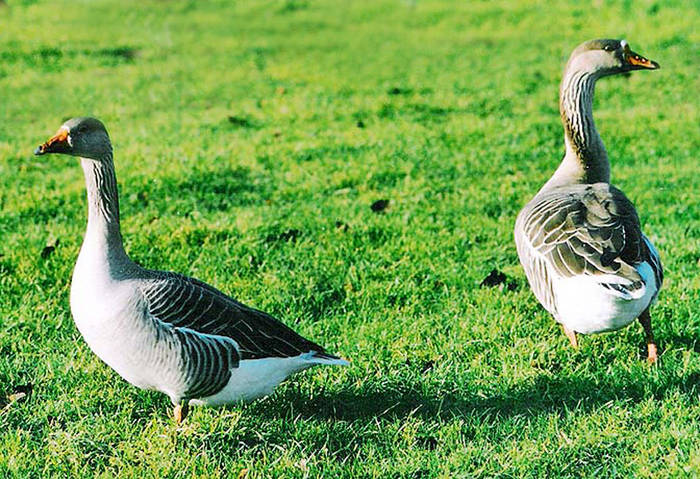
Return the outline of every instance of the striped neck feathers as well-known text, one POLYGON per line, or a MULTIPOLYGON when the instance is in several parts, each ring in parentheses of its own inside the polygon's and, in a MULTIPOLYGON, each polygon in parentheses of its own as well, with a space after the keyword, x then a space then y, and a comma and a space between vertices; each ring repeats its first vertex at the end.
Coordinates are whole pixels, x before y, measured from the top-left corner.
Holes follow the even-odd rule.
POLYGON ((610 183, 610 169, 606 149, 596 129, 593 117, 592 110, 595 83, 600 76, 585 69, 567 68, 562 81, 560 92, 560 113, 565 132, 566 153, 559 167, 543 188, 544 189, 571 184, 590 184, 600 182, 610 183))
POLYGON ((106 246, 110 249, 124 252, 120 230, 119 205, 118 190, 111 149, 102 159, 98 160, 86 158, 81 158, 81 165, 83 169, 86 183, 88 206, 88 221, 85 241, 96 241, 102 244, 106 241, 106 246))

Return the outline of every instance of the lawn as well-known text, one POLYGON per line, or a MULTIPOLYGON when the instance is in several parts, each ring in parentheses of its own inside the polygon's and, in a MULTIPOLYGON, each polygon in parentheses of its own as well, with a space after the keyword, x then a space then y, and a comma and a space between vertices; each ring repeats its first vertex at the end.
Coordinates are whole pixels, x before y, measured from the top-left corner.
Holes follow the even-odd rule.
POLYGON ((0 477, 345 477, 409 478, 456 477, 692 477, 700 474, 700 180, 698 120, 700 13, 697 1, 569 2, 325 1, 8 1, 0 6, 0 477), (31 152, 69 117, 86 115, 102 118, 114 142, 126 250, 139 264, 195 275, 248 304, 267 311, 352 362, 348 368, 317 368, 293 377, 267 399, 220 409, 195 408, 180 429, 172 421, 167 397, 130 386, 92 354, 72 322, 68 301, 71 274, 87 220, 83 176, 75 157, 34 157, 31 152), (571 50, 584 40, 600 37, 626 38, 634 50, 661 63, 661 70, 605 79, 598 84, 594 116, 611 158, 613 181, 636 203, 644 230, 660 250, 667 278, 651 317, 662 354, 658 366, 645 364, 643 331, 637 323, 616 333, 582 337, 576 351, 529 290, 511 234, 517 212, 555 170, 564 150, 557 100, 561 71, 571 50))

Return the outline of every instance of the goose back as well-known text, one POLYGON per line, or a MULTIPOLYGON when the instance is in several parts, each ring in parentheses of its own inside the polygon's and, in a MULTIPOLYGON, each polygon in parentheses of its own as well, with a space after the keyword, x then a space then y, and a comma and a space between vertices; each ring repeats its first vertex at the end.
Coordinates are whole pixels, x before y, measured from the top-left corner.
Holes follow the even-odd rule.
POLYGON ((652 268, 657 285, 661 285, 663 274, 660 261, 642 234, 637 214, 632 204, 620 190, 606 183, 572 185, 542 191, 523 209, 516 220, 515 237, 517 249, 530 284, 540 302, 556 317, 557 309, 552 282, 554 275, 558 278, 569 278, 581 275, 596 276, 600 278, 600 283, 620 295, 634 297, 636 291, 645 286, 637 269, 638 264, 648 262, 652 268), (613 281, 607 280, 613 275, 620 279, 613 281))

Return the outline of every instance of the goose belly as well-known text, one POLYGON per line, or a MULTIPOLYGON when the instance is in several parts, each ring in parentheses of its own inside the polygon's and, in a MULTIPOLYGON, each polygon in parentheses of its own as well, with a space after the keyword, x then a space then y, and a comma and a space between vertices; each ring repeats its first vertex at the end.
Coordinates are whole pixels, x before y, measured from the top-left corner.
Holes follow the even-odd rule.
POLYGON ((231 376, 225 387, 216 394, 202 398, 192 399, 189 404, 195 404, 211 406, 218 406, 231 403, 247 401, 266 396, 272 393, 277 385, 292 374, 313 366, 315 362, 308 360, 308 353, 290 358, 268 358, 240 361, 239 366, 231 370, 231 376))
POLYGON ((620 329, 636 319, 649 305, 655 296, 658 287, 652 268, 646 261, 636 268, 645 285, 633 294, 625 294, 605 287, 600 283, 615 283, 624 284, 624 280, 613 275, 604 275, 600 276, 584 275, 568 278, 559 278, 554 283, 554 293, 556 300, 557 320, 568 328, 583 334, 606 332, 620 329))
POLYGON ((156 345, 156 335, 146 320, 142 306, 134 300, 133 289, 126 286, 113 286, 109 288, 109 294, 102 294, 93 287, 86 287, 74 283, 71 289, 71 310, 77 328, 92 351, 104 362, 128 382, 140 388, 163 390, 166 386, 162 382, 171 375, 163 373, 165 368, 170 361, 156 345))

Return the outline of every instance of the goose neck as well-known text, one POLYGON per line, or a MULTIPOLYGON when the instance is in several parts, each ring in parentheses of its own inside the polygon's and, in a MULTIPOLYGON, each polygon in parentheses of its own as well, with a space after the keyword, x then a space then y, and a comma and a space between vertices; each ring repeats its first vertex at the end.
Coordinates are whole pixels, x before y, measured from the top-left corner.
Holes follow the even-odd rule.
POLYGON ((111 152, 99 160, 81 158, 81 165, 83 169, 86 183, 88 206, 88 219, 85 243, 91 242, 106 246, 109 250, 123 252, 123 247, 120 229, 118 189, 112 156, 111 152))
POLYGON ((601 138, 597 131, 592 114, 595 85, 598 75, 585 70, 566 70, 560 89, 560 113, 565 132, 565 140, 566 152, 562 163, 545 187, 560 186, 568 184, 588 184, 600 182, 610 182, 610 169, 606 150, 601 138))

